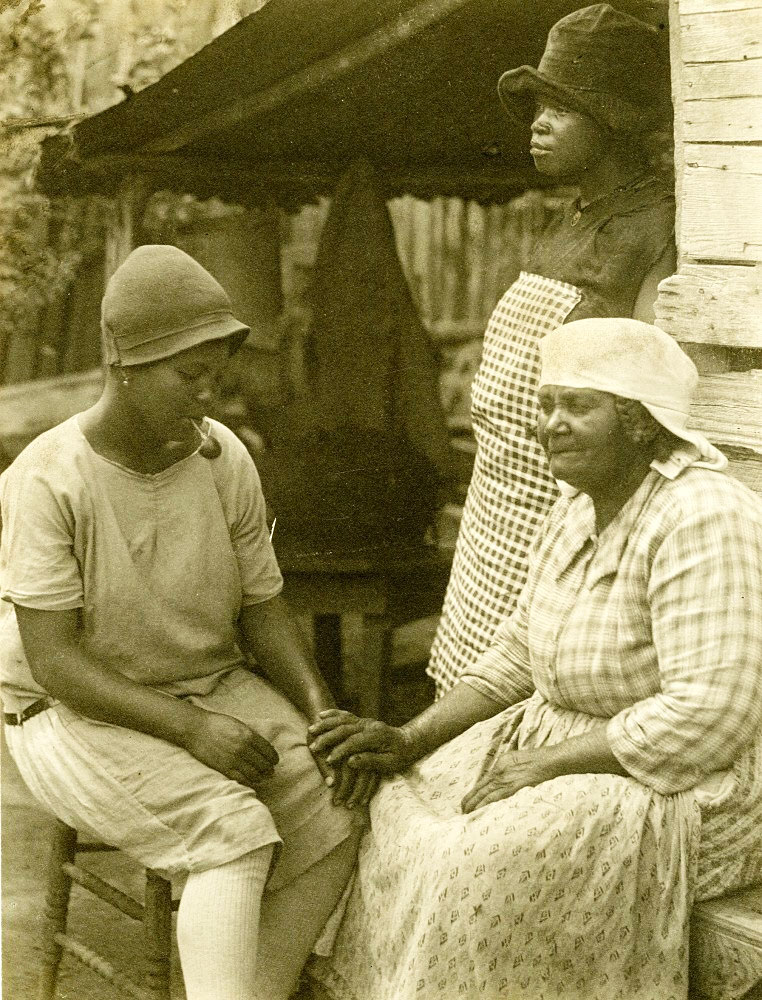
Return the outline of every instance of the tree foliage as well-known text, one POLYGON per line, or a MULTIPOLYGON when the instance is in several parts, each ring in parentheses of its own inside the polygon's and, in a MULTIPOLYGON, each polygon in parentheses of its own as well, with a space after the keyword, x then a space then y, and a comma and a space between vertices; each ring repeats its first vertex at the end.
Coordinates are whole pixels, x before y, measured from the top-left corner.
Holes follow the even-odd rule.
POLYGON ((67 293, 82 261, 84 233, 76 230, 89 219, 88 241, 104 236, 92 231, 92 218, 104 220, 107 213, 94 213, 66 198, 51 202, 34 188, 33 177, 42 138, 85 115, 98 111, 120 99, 126 93, 149 85, 211 38, 212 30, 219 30, 218 0, 56 0, 56 7, 47 7, 39 0, 9 0, 0 14, 0 117, 3 126, 0 147, 0 383, 36 376, 40 366, 35 360, 44 341, 40 325, 46 310, 67 293))
POLYGON ((0 40, 0 114, 4 122, 3 141, 0 148, 0 342, 3 356, 7 355, 12 341, 33 340, 41 309, 70 282, 78 261, 75 251, 60 257, 51 244, 51 207, 47 199, 33 189, 33 171, 43 127, 37 123, 71 114, 70 85, 65 56, 68 38, 61 39, 60 34, 41 21, 41 5, 32 5, 23 11, 11 10, 14 20, 0 40))

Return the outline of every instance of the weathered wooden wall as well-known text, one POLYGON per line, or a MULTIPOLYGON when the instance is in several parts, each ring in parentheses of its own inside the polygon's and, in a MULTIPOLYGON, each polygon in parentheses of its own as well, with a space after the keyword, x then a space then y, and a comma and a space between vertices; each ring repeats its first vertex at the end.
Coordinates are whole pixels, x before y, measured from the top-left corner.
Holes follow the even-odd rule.
POLYGON ((678 271, 661 284, 656 310, 657 322, 687 347, 703 376, 693 422, 730 455, 733 472, 752 486, 762 490, 762 371, 762 195, 762 0, 671 0, 670 25, 676 145, 678 271))

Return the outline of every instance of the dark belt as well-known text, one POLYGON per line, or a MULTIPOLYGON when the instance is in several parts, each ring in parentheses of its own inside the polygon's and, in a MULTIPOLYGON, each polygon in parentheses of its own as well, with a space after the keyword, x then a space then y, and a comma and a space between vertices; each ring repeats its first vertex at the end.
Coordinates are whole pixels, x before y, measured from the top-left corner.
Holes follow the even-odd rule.
POLYGON ((53 706, 53 700, 46 696, 34 702, 21 712, 4 713, 4 721, 6 725, 11 726, 21 725, 36 715, 53 706))

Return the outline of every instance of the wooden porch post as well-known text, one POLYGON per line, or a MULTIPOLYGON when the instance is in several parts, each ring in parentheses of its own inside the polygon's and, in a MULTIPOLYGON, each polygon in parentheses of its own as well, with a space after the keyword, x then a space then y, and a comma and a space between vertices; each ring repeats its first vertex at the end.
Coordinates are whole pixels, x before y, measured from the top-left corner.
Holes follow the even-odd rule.
POLYGON ((140 226, 143 211, 150 192, 147 175, 132 174, 123 179, 112 202, 106 232, 104 285, 136 245, 136 233, 140 226))

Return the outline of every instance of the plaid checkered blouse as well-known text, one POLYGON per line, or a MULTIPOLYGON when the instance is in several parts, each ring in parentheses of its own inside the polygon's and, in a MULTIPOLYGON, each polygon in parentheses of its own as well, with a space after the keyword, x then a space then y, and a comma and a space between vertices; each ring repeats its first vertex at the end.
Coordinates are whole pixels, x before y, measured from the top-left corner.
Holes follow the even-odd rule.
POLYGON ((613 521, 597 537, 592 500, 582 493, 558 501, 531 548, 528 582, 512 615, 499 626, 491 646, 460 679, 490 696, 512 705, 535 691, 555 705, 610 719, 606 729, 612 752, 631 775, 664 795, 694 787, 711 773, 731 767, 759 741, 762 724, 762 502, 740 483, 721 473, 690 466, 672 480, 653 468, 613 521))

